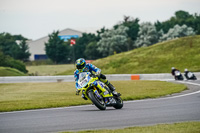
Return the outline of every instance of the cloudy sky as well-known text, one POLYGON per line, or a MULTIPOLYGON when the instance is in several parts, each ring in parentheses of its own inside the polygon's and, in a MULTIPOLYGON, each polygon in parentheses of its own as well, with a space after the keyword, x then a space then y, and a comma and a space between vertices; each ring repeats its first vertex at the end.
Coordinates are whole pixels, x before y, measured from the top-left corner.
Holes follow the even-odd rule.
POLYGON ((0 0, 0 33, 7 32, 13 34, 20 34, 27 38, 35 40, 40 38, 46 36, 51 33, 55 30, 62 30, 68 28, 79 30, 85 32, 90 32, 95 31, 103 27, 110 28, 118 22, 123 20, 123 15, 129 16, 140 19, 140 22, 147 22, 164 21, 168 19, 174 15, 175 11, 182 10, 187 11, 191 14, 197 13, 200 14, 200 0, 0 0))

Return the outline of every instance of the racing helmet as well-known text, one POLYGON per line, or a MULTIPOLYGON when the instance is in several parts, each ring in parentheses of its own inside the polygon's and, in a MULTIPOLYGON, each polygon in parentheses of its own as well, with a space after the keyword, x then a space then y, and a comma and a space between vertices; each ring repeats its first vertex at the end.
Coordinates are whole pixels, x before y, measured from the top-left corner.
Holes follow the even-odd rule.
POLYGON ((170 68, 173 70, 176 68, 174 67, 170 68))
POLYGON ((189 70, 186 68, 185 71, 186 72, 189 70))
POLYGON ((86 63, 85 59, 81 58, 79 58, 78 60, 77 58, 75 65, 76 63, 76 67, 79 71, 83 71, 84 67, 85 69, 86 63))

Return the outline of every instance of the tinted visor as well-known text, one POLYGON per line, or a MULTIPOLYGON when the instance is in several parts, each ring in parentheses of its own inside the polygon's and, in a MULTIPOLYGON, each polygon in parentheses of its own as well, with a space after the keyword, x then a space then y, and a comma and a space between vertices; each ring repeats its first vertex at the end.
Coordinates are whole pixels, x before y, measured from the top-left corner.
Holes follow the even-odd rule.
POLYGON ((83 69, 85 67, 85 63, 81 65, 76 65, 77 69, 83 69))

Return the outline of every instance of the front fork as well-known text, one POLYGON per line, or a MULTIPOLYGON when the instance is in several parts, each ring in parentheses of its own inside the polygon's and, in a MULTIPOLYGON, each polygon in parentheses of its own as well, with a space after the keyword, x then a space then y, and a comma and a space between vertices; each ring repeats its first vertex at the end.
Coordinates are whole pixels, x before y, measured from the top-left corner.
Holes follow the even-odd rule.
POLYGON ((96 86, 93 86, 97 89, 98 87, 100 90, 100 96, 101 94, 104 98, 107 97, 113 97, 112 92, 111 94, 109 88, 105 88, 108 87, 103 83, 99 81, 99 83, 98 81, 96 86))
POLYGON ((101 97, 101 101, 103 96, 103 98, 105 103, 107 104, 110 100, 110 98, 111 100, 113 96, 111 92, 110 94, 110 91, 108 87, 103 83, 101 82, 97 82, 99 83, 95 86, 94 87, 94 91, 93 89, 94 93, 98 96, 96 97, 101 97), (100 92, 97 91, 97 86, 100 90, 100 92))

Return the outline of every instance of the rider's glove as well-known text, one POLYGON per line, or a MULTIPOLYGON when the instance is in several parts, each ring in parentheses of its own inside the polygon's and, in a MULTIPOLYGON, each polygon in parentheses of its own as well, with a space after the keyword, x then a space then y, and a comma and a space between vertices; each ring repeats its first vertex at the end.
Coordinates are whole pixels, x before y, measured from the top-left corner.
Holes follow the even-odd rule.
POLYGON ((79 95, 80 91, 78 88, 76 91, 76 95, 79 95))
POLYGON ((100 76, 101 72, 101 70, 98 70, 95 75, 100 76))

